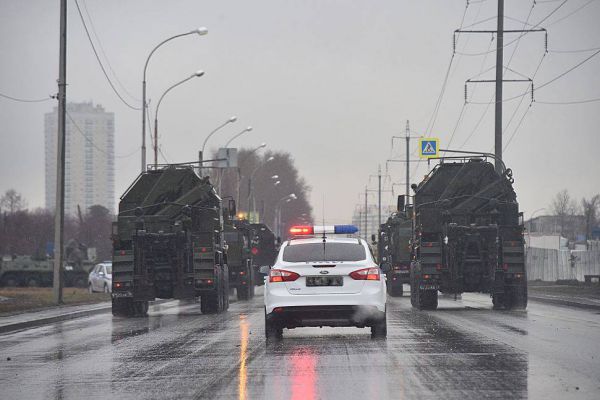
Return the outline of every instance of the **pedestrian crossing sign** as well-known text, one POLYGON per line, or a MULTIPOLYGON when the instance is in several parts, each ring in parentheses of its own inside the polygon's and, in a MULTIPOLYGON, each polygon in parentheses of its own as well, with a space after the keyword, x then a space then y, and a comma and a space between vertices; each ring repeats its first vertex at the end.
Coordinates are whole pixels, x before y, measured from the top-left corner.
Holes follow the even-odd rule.
POLYGON ((426 159, 438 157, 439 145, 439 138, 419 138, 419 154, 420 158, 426 159))

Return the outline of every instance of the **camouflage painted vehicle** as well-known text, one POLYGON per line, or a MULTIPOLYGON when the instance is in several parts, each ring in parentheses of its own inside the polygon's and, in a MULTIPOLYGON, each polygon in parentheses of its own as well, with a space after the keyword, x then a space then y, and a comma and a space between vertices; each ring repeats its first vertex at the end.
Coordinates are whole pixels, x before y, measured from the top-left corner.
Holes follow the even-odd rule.
POLYGON ((512 171, 502 166, 501 174, 496 172, 493 164, 481 158, 469 157, 448 157, 436 166, 419 185, 413 185, 414 194, 414 237, 412 245, 411 286, 411 304, 418 309, 436 309, 438 302, 438 290, 443 293, 458 294, 465 292, 482 292, 491 294, 494 308, 523 309, 527 307, 527 285, 524 252, 523 223, 513 187, 512 171))
POLYGON ((386 273, 387 278, 386 282, 388 294, 393 297, 403 296, 403 284, 410 284, 410 274, 411 254, 410 241, 412 237, 412 207, 405 207, 405 195, 398 196, 398 210, 392 214, 385 223, 381 224, 379 232, 379 238, 377 241, 377 255, 379 264, 386 273))
MULTIPOLYGON (((30 256, 4 256, 0 262, 0 285, 10 287, 47 287, 52 286, 53 282, 54 259, 42 259, 30 256)), ((66 287, 87 287, 88 272, 93 266, 93 262, 86 260, 73 260, 67 259, 64 264, 63 277, 63 285, 66 287)))
POLYGON ((254 297, 254 271, 252 267, 252 256, 251 249, 254 239, 254 232, 247 220, 234 220, 225 224, 224 235, 225 242, 227 246, 227 265, 229 272, 229 285, 231 289, 235 288, 237 293, 238 300, 248 300, 254 297))
POLYGON ((251 249, 254 274, 254 284, 258 286, 264 285, 264 275, 259 272, 260 266, 272 266, 274 263, 278 253, 276 245, 276 239, 275 235, 267 225, 263 223, 255 223, 251 225, 254 231, 254 241, 251 249))
MULTIPOLYGON (((120 199, 117 222, 113 224, 112 307, 113 315, 133 316, 146 315, 149 301, 158 298, 191 299, 200 297, 202 313, 217 313, 227 310, 229 305, 229 274, 227 269, 223 237, 223 215, 229 215, 228 210, 223 210, 221 198, 217 195, 207 176, 202 178, 189 166, 170 165, 164 168, 150 170, 141 174, 120 199)), ((229 206, 235 214, 235 204, 229 206)))

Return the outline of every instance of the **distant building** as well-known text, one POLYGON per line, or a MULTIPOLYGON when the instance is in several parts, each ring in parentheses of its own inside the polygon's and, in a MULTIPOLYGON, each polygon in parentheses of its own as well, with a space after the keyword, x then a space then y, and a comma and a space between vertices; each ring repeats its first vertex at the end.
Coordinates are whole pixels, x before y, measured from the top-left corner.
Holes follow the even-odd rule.
MULTIPOLYGON (((359 236, 367 239, 370 244, 371 242, 371 234, 377 234, 379 229, 378 212, 378 205, 369 205, 367 209, 367 222, 366 237, 365 235, 365 218, 364 207, 357 207, 354 212, 351 223, 359 228, 359 236)), ((396 206, 382 206, 381 217, 381 223, 386 222, 391 213, 396 211, 396 206)))
POLYGON ((533 233, 556 235, 561 235, 572 241, 578 240, 581 236, 585 234, 585 217, 581 215, 570 215, 562 217, 551 215, 545 215, 536 217, 525 222, 525 228, 528 232, 533 233))
MULTIPOLYGON (((114 213, 114 113, 105 112, 103 107, 89 102, 84 103, 67 103, 65 158, 65 215, 76 215, 78 205, 84 214, 91 205, 102 205, 114 213)), ((53 111, 45 115, 45 186, 46 208, 54 210, 55 204, 57 132, 58 128, 58 114, 56 106, 53 111)))

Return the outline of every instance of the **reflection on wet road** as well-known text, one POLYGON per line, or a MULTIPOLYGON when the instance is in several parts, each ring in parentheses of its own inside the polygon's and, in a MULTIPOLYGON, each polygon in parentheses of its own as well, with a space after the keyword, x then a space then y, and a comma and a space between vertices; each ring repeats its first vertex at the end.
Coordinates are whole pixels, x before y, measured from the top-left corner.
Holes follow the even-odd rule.
POLYGON ((167 302, 153 307, 148 318, 132 319, 115 318, 106 314, 63 322, 0 336, 0 383, 2 399, 54 398, 59 399, 104 398, 134 399, 193 398, 280 399, 424 399, 587 398, 600 398, 600 314, 532 302, 527 312, 492 312, 489 299, 481 295, 464 295, 462 300, 442 299, 438 312, 412 311, 408 297, 390 299, 388 306, 388 340, 371 340, 368 329, 344 328, 308 328, 284 331, 284 341, 265 344, 262 296, 248 303, 234 303, 224 315, 201 315, 198 303, 167 302))

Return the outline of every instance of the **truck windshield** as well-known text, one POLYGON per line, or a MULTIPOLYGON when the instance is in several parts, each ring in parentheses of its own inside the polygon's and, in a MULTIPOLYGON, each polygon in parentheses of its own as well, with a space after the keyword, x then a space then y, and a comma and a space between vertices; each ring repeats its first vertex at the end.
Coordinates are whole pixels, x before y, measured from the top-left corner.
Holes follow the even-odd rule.
POLYGON ((283 261, 290 262, 307 262, 330 261, 361 261, 366 259, 366 254, 365 249, 362 244, 356 243, 335 243, 329 242, 327 243, 308 243, 289 245, 284 248, 283 261))

